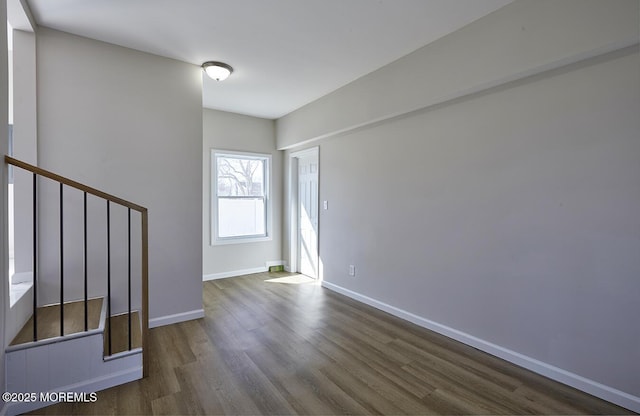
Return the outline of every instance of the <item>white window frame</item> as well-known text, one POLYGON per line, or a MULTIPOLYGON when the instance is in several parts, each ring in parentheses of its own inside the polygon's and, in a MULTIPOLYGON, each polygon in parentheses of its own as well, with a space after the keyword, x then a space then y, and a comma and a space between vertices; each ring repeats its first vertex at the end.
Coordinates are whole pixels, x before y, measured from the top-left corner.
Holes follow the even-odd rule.
POLYGON ((210 189, 211 195, 211 245, 219 245, 248 243, 268 241, 272 241, 271 225, 272 221, 271 198, 270 199, 272 154, 257 153, 216 149, 211 149, 210 165, 211 167, 211 185, 210 189), (217 157, 219 156, 234 158, 250 158, 262 160, 265 162, 264 184, 265 228, 265 235, 238 236, 236 237, 219 237, 218 232, 218 180, 217 157))

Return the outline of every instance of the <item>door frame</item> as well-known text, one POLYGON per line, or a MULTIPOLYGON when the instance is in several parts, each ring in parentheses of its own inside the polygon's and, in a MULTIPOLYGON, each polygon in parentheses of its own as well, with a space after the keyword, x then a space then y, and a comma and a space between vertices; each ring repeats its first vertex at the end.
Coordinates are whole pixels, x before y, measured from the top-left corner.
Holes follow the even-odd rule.
MULTIPOLYGON (((320 176, 319 145, 311 148, 289 153, 289 196, 288 200, 289 224, 289 264, 288 271, 293 272, 300 272, 299 251, 299 218, 300 208, 299 191, 298 168, 298 161, 300 158, 312 156, 318 161, 318 185, 317 189, 318 195, 318 213, 320 213, 320 202, 319 198, 320 176)), ((318 229, 316 235, 316 247, 318 260, 316 270, 316 279, 321 279, 320 270, 320 252, 319 240, 320 215, 318 215, 318 229)))

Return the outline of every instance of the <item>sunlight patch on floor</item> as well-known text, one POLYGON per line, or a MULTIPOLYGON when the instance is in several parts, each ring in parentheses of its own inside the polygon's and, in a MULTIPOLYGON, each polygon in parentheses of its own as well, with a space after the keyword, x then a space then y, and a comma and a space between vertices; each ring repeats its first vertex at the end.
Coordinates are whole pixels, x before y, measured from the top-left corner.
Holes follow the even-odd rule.
POLYGON ((316 280, 301 274, 296 274, 298 275, 293 275, 275 278, 265 280, 265 282, 271 283, 294 284, 296 285, 301 284, 311 284, 316 283, 316 280))

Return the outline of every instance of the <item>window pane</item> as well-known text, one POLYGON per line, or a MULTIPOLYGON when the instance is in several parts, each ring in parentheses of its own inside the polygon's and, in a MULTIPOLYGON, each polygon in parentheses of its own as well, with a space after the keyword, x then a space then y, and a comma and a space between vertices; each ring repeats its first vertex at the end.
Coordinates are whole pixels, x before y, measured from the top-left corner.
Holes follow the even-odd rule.
POLYGON ((242 199, 236 199, 218 198, 218 232, 220 238, 244 236, 262 236, 266 235, 265 219, 265 210, 264 199, 260 198, 242 199))
POLYGON ((262 159, 221 156, 217 157, 217 185, 218 196, 264 196, 265 159, 262 159))

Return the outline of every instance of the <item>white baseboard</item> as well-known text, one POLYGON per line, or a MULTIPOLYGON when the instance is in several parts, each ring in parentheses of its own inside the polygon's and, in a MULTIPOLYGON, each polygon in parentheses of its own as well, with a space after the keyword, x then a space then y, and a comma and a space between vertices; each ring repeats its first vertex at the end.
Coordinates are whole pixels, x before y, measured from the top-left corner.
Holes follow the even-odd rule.
POLYGON ((204 318, 204 309, 198 309, 194 310, 155 318, 149 320, 149 328, 153 328, 196 319, 204 318))
POLYGON ((640 412, 640 398, 562 369, 484 340, 463 332, 438 323, 345 288, 323 280, 321 285, 326 288, 415 324, 443 335, 537 373, 595 396, 633 411, 640 412))
POLYGON ((282 260, 276 260, 274 261, 267 261, 264 267, 251 268, 210 274, 203 275, 203 281, 207 281, 220 279, 239 276, 257 273, 261 273, 269 271, 269 267, 276 266, 284 265, 286 261, 282 260))
POLYGON ((266 267, 259 267, 257 268, 245 269, 225 272, 203 275, 203 281, 207 281, 220 279, 250 274, 266 272, 269 269, 266 267))
MULTIPOLYGON (((143 375, 143 371, 142 366, 130 369, 89 380, 76 384, 63 387, 55 390, 55 392, 83 392, 88 393, 93 392, 97 392, 98 401, 100 399, 100 395, 99 391, 122 384, 141 379, 143 375)), ((38 400, 34 402, 6 403, 0 414, 5 415, 12 416, 35 410, 54 404, 56 402, 42 402, 38 400)))

